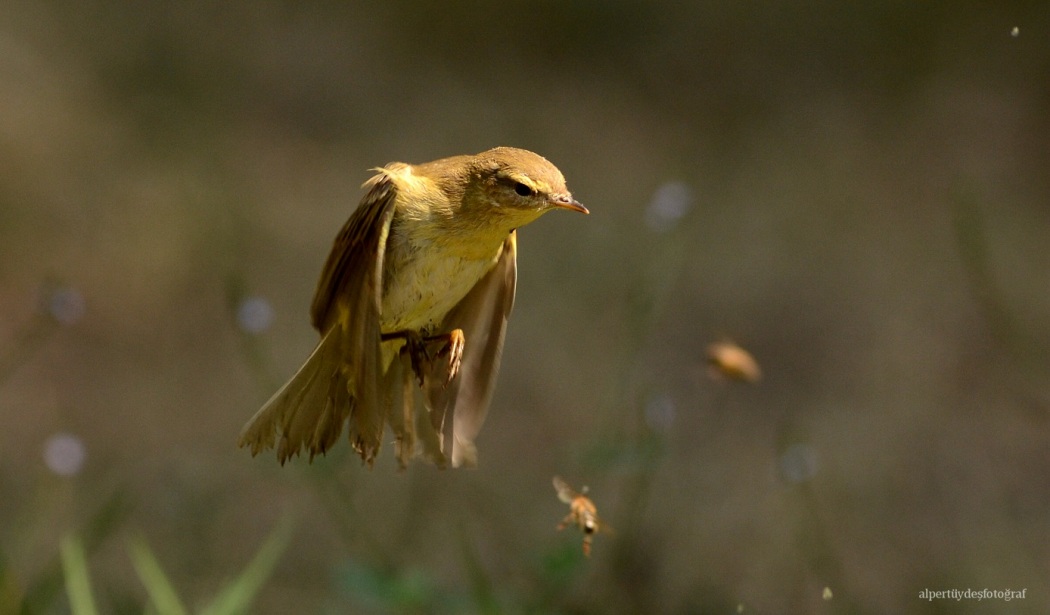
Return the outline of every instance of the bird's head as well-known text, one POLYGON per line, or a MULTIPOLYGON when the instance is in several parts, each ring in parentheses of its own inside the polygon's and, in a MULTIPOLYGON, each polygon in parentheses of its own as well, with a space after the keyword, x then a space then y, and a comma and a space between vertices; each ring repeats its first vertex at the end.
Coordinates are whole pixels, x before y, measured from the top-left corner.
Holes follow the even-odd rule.
POLYGON ((497 213, 516 227, 530 222, 544 213, 554 209, 565 209, 587 214, 588 209, 573 198, 559 169, 543 157, 526 150, 508 147, 498 147, 473 156, 470 166, 470 176, 463 206, 497 213))

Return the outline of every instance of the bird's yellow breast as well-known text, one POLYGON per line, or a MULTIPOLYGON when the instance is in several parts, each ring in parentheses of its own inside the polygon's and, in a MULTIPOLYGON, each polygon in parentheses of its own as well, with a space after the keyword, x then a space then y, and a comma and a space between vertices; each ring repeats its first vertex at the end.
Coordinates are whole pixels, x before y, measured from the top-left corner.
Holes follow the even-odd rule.
POLYGON ((384 271, 384 293, 382 298, 381 327, 384 332, 394 332, 408 330, 431 333, 447 314, 497 262, 503 245, 499 242, 485 259, 469 257, 444 248, 441 244, 435 243, 420 247, 397 245, 393 243, 387 249, 392 251, 384 271))

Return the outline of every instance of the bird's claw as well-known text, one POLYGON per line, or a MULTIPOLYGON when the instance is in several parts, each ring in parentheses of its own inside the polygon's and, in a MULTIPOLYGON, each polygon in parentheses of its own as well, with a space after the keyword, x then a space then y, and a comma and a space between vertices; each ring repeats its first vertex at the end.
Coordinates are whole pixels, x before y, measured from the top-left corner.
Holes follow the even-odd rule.
POLYGON ((415 374, 417 382, 421 389, 425 387, 425 375, 431 372, 435 356, 428 350, 428 344, 435 342, 444 342, 438 351, 436 356, 448 356, 447 368, 448 372, 444 385, 446 388, 458 374, 461 368, 463 351, 465 346, 465 335, 461 329, 455 329, 446 334, 423 337, 413 332, 404 331, 386 335, 384 339, 402 338, 406 341, 403 352, 407 351, 412 369, 415 374))
POLYGON ((446 345, 442 348, 441 353, 448 353, 448 374, 445 384, 446 388, 459 372, 461 365, 463 352, 465 345, 465 336, 462 329, 455 329, 449 333, 446 345))

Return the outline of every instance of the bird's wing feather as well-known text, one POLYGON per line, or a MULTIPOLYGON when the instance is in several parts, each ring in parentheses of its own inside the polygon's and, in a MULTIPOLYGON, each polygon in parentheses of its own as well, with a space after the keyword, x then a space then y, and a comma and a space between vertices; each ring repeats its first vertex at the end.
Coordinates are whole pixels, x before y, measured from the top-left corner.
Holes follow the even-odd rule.
POLYGON ((382 274, 385 249, 397 195, 397 187, 384 168, 379 173, 363 185, 368 191, 360 204, 344 225, 337 237, 322 272, 311 307, 313 326, 323 333, 338 319, 337 307, 344 306, 353 314, 359 314, 352 308, 363 307, 378 317, 381 304, 382 274), (350 305, 351 300, 357 300, 362 305, 350 305))
POLYGON ((250 447, 253 453, 272 447, 279 438, 277 454, 282 463, 305 448, 311 456, 324 452, 334 444, 346 419, 350 419, 350 442, 365 461, 372 462, 379 449, 386 411, 380 404, 387 402, 379 392, 380 368, 380 320, 382 277, 385 248, 394 212, 397 193, 395 184, 386 173, 382 172, 366 182, 367 194, 339 233, 325 265, 311 308, 312 324, 321 332, 322 338, 306 363, 256 414, 242 429, 240 445, 250 447))
POLYGON ((444 452, 450 456, 454 467, 476 465, 476 452, 474 440, 484 422, 498 372, 507 322, 513 305, 516 285, 516 232, 511 232, 505 241, 496 264, 446 316, 440 330, 447 331, 458 328, 463 330, 465 339, 460 372, 446 388, 440 384, 428 386, 426 391, 427 403, 436 426, 443 430, 444 452))

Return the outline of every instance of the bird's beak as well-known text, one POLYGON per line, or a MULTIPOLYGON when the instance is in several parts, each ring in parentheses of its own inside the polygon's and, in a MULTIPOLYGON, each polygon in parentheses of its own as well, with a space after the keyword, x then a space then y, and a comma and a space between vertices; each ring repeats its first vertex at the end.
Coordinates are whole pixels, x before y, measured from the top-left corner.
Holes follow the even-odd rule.
POLYGON ((589 214, 589 210, 583 205, 571 197, 571 195, 565 194, 563 195, 556 195, 551 198, 551 202, 553 206, 585 214, 589 214))

